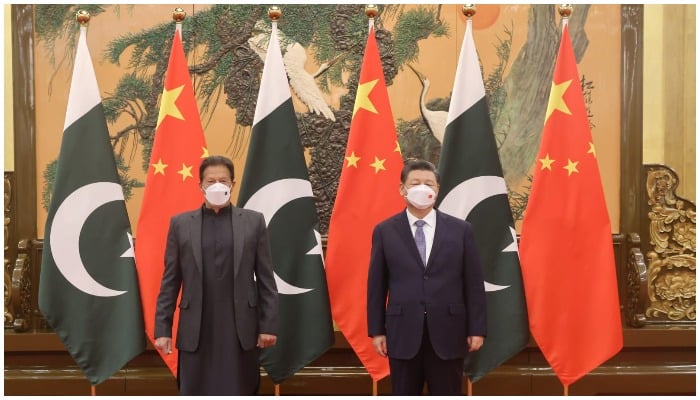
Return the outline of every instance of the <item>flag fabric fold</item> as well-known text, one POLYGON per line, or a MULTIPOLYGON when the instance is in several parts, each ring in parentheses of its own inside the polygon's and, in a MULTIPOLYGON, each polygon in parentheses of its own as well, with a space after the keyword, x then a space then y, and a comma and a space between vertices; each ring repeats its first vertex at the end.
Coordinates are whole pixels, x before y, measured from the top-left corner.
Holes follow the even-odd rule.
POLYGON ((389 374, 388 360, 377 354, 368 335, 367 318, 367 279, 369 264, 372 232, 376 224, 401 210, 405 204, 399 192, 400 174, 403 166, 380 57, 373 27, 370 27, 361 69, 351 125, 337 193, 329 225, 326 270, 333 318, 374 381, 380 380, 389 374))
POLYGON ((142 316, 130 225, 95 73, 86 41, 86 27, 81 27, 78 42, 55 181, 46 224, 39 290, 39 308, 92 385, 105 381, 145 348, 142 316))
POLYGON ((276 346, 261 350, 260 362, 274 383, 280 383, 314 360, 332 346, 334 338, 319 229, 317 211, 299 134, 291 96, 278 39, 276 21, 273 26, 264 66, 254 119, 251 138, 237 204, 242 207, 263 213, 268 229, 275 278, 279 295, 279 329, 276 346))
MULTIPOLYGON (((137 226, 136 261, 147 337, 154 342, 156 300, 159 293, 164 266, 164 255, 168 228, 171 216, 201 206, 203 199, 200 189, 198 172, 202 159, 208 156, 204 135, 184 51, 179 27, 177 28, 173 40, 161 98, 156 130, 146 178, 146 183, 137 226)), ((173 374, 177 376, 177 350, 174 346, 171 354, 160 354, 173 374)), ((177 309, 173 320, 173 345, 176 338, 179 314, 177 309)))
POLYGON ((551 87, 539 152, 535 161, 533 183, 523 222, 521 237, 521 259, 530 326, 533 337, 562 384, 568 386, 616 354, 622 347, 622 330, 611 228, 593 142, 568 27, 565 22, 551 87))
POLYGON ((529 338, 527 313, 514 224, 493 129, 490 119, 486 95, 477 53, 472 34, 472 21, 468 20, 455 78, 443 145, 438 168, 441 180, 438 202, 441 211, 470 222, 474 230, 480 259, 484 274, 487 297, 487 337, 482 348, 477 352, 468 354, 465 360, 465 372, 474 383, 498 366, 518 353, 527 345, 529 338))

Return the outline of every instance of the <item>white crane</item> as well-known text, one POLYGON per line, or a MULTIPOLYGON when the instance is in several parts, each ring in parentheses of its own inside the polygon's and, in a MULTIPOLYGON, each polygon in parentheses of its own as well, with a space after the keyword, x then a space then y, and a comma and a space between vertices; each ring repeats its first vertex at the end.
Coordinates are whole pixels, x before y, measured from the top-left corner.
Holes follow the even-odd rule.
POLYGON ((435 111, 427 108, 425 102, 425 98, 430 86, 430 80, 421 73, 416 70, 411 64, 407 64, 411 70, 415 73, 421 82, 422 86, 422 90, 420 96, 420 108, 421 114, 429 129, 435 138, 442 144, 444 138, 448 113, 445 111, 435 111))
MULTIPOLYGON (((337 61, 340 56, 322 64, 316 73, 310 74, 304 68, 307 58, 306 50, 302 45, 286 36, 283 32, 278 29, 278 35, 280 43, 280 48, 285 49, 283 60, 289 79, 291 89, 295 94, 311 111, 335 122, 334 113, 326 102, 320 89, 316 84, 315 78, 319 76, 337 61)), ((251 37, 248 41, 249 45, 264 62, 271 33, 270 23, 260 19, 256 24, 251 37)))

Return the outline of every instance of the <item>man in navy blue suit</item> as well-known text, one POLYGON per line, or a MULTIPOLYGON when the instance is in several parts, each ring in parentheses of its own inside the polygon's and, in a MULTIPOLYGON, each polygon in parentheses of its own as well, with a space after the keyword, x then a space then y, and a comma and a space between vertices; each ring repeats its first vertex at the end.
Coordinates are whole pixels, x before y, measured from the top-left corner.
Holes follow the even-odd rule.
POLYGON ((439 174, 432 163, 422 160, 408 160, 402 170, 399 190, 406 200, 407 208, 377 225, 373 233, 367 296, 368 332, 379 355, 389 358, 393 395, 421 395, 426 381, 431 395, 463 395, 463 362, 467 351, 477 351, 483 344, 486 333, 486 300, 483 275, 470 223, 433 209, 439 188, 439 174))

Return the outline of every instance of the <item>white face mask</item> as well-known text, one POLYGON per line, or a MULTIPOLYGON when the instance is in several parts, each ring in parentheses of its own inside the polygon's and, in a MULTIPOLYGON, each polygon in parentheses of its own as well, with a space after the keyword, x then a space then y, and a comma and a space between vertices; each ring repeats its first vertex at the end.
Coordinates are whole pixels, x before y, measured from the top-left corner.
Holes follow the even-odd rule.
POLYGON ((217 182, 211 185, 205 189, 205 197, 208 202, 212 205, 217 206, 221 206, 226 204, 230 199, 230 188, 222 183, 217 182))
POLYGON ((431 188, 424 184, 421 184, 407 189, 406 199, 414 206, 419 209, 427 209, 435 203, 436 198, 436 194, 431 188))

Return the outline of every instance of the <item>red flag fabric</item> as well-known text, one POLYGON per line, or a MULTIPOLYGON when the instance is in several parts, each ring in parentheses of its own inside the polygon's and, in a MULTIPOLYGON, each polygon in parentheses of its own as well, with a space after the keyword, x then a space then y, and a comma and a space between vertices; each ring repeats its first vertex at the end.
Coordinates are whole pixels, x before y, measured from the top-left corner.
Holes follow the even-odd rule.
POLYGON ((622 331, 611 227, 607 209, 575 59, 568 28, 565 24, 555 68, 540 147, 537 157, 531 191, 522 226, 520 250, 522 270, 531 332, 545 357, 562 383, 568 386, 616 354, 622 347, 622 331))
MULTIPOLYGON (((164 254, 170 219, 175 214, 196 208, 204 202, 199 186, 199 167, 202 158, 208 157, 204 135, 179 30, 177 29, 174 36, 160 104, 160 108, 146 180, 145 189, 137 226, 135 253, 146 332, 149 339, 154 343, 154 334, 156 302, 164 268, 164 254)), ((168 355, 160 353, 173 374, 177 377, 177 351, 174 347, 180 311, 176 310, 173 323, 173 352, 168 355)))
POLYGON ((368 334, 366 309, 367 278, 370 255, 372 230, 377 223, 400 211, 406 205, 399 193, 400 175, 403 165, 374 31, 371 26, 365 50, 342 171, 329 227, 326 263, 326 271, 333 318, 374 381, 378 381, 389 374, 388 360, 376 354, 368 334))

